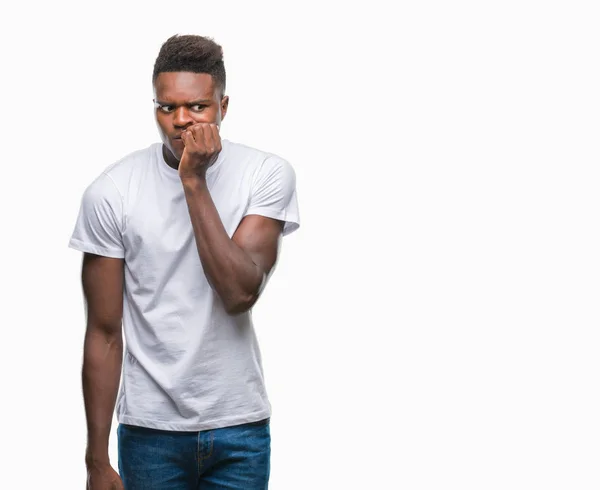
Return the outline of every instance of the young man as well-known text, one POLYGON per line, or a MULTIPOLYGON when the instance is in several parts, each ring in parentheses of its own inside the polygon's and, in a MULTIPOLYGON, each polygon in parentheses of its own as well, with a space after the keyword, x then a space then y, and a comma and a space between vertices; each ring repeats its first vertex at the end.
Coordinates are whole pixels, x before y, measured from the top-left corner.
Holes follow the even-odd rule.
POLYGON ((89 489, 165 490, 222 488, 250 490, 267 488, 270 468, 270 406, 264 385, 260 353, 250 313, 276 263, 280 238, 300 227, 293 168, 281 157, 219 138, 219 128, 228 108, 221 46, 201 36, 173 36, 162 45, 154 67, 153 78, 157 123, 162 141, 125 157, 110 166, 86 189, 70 246, 83 252, 82 280, 87 309, 87 327, 84 347, 83 386, 88 432, 86 459, 89 489), (118 420, 119 475, 109 464, 108 443, 115 402, 118 420), (125 333, 125 356, 120 325, 125 333), (122 366, 122 386, 118 391, 122 366))

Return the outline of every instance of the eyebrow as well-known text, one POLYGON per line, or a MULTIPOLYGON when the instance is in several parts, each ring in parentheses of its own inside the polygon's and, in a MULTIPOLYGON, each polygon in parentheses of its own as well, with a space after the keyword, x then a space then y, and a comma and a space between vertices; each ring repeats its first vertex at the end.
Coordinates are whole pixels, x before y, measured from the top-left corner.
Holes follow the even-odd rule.
MULTIPOLYGON (((199 99, 180 105, 185 105, 189 107, 190 106, 202 104, 208 104, 212 103, 212 99, 199 99)), ((162 106, 163 105, 167 106, 170 105, 178 105, 170 102, 161 101, 157 99, 155 103, 162 106)))

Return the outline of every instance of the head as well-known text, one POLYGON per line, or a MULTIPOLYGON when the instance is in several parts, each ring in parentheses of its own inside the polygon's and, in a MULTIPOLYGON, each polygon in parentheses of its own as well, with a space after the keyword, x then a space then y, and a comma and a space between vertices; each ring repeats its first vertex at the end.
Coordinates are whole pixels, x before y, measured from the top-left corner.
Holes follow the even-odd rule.
POLYGON ((165 155, 169 160, 178 162, 182 155, 184 147, 180 138, 181 132, 189 126, 199 122, 217 123, 219 127, 227 111, 229 97, 225 96, 226 79, 222 48, 209 38, 195 35, 177 35, 170 38, 162 45, 154 66, 153 75, 155 114, 158 128, 165 148, 165 155))

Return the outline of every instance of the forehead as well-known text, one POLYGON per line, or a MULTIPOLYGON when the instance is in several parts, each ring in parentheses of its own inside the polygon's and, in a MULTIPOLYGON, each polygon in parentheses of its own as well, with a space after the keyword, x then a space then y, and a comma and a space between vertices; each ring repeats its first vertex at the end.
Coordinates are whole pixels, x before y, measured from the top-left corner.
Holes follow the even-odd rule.
POLYGON ((163 101, 184 101, 202 99, 212 99, 214 94, 214 83, 211 75, 204 73, 180 72, 163 72, 158 75, 154 85, 155 94, 157 98, 163 101))

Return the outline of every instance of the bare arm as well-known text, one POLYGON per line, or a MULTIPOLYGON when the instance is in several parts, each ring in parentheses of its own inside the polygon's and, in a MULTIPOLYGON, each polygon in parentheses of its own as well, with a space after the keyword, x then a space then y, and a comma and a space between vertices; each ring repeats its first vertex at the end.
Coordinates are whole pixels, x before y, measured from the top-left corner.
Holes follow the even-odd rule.
POLYGON ((83 261, 82 272, 82 281, 87 310, 87 326, 84 345, 84 354, 82 374, 82 382, 88 433, 86 460, 87 467, 109 465, 108 442, 119 383, 122 363, 123 347, 121 327, 123 307, 123 275, 124 263, 123 259, 108 258, 85 253, 83 261))
POLYGON ((182 180, 198 251, 208 281, 223 301, 227 311, 231 314, 241 313, 252 307, 257 300, 264 285, 276 262, 283 223, 273 219, 255 215, 245 216, 232 238, 228 236, 208 189, 204 178, 199 176, 182 180))

